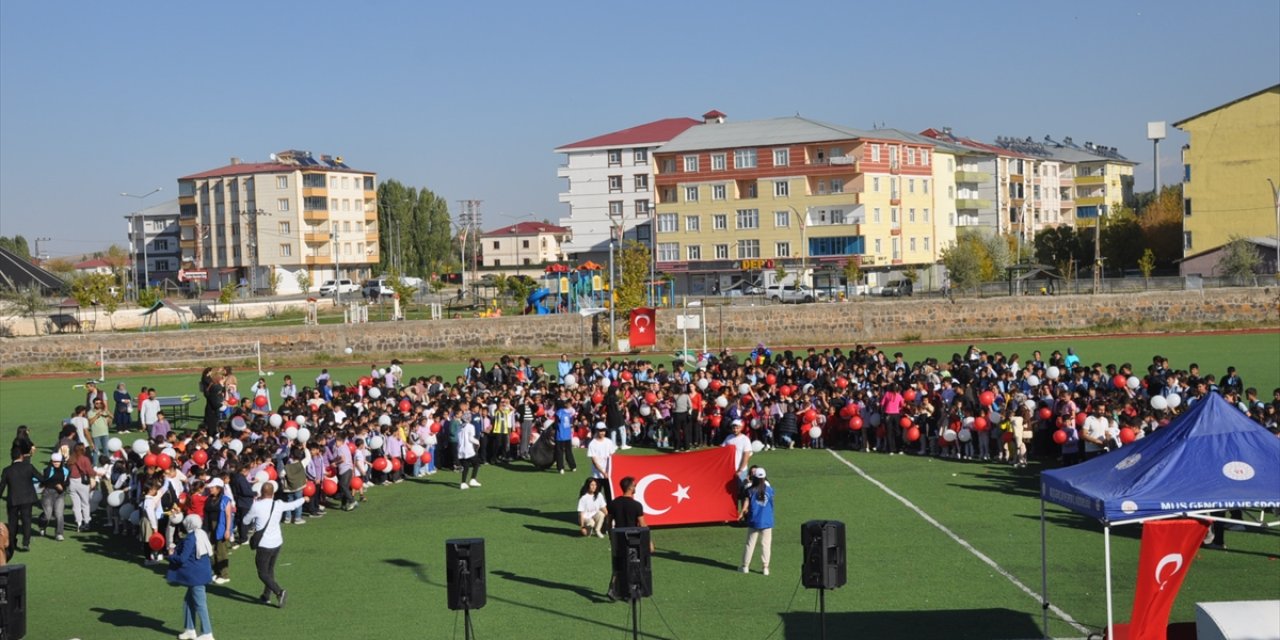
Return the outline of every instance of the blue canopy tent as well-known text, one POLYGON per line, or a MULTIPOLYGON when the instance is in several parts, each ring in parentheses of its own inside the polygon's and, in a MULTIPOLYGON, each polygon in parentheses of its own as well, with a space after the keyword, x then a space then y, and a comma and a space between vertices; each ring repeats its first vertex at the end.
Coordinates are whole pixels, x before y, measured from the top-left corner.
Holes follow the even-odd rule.
MULTIPOLYGON (((1110 638, 1114 629, 1111 578, 1110 528, 1164 518, 1204 516, 1212 512, 1235 509, 1264 509, 1280 507, 1280 440, 1218 395, 1212 392, 1167 426, 1131 444, 1081 464, 1041 473, 1042 584, 1046 634, 1048 625, 1047 568, 1044 508, 1045 500, 1098 520, 1103 524, 1108 632, 1110 638)), ((1230 521, 1247 526, 1273 526, 1275 522, 1230 521)))

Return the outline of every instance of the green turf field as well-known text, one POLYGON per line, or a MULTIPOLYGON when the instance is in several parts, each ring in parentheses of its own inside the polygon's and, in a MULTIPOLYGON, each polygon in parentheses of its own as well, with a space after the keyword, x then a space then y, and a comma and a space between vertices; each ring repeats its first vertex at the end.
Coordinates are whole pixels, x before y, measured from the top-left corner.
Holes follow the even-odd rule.
MULTIPOLYGON (((778 524, 773 545, 772 576, 737 573, 745 530, 727 525, 656 530, 653 598, 643 602, 641 628, 647 638, 817 638, 816 592, 799 589, 799 524, 814 518, 843 520, 848 526, 849 585, 826 595, 828 637, 893 639, 1004 639, 1041 637, 1039 602, 899 500, 858 474, 851 464, 910 502, 1033 591, 1040 589, 1040 533, 1037 470, 860 453, 796 450, 759 454, 777 491, 778 524)), ((277 578, 291 593, 287 610, 257 605, 260 587, 247 546, 233 553, 230 584, 208 589, 217 638, 462 638, 459 616, 445 608, 444 539, 455 537, 486 538, 489 605, 473 614, 477 638, 629 637, 629 609, 602 596, 609 576, 607 540, 579 538, 572 513, 584 471, 564 476, 515 468, 481 468, 482 488, 461 492, 450 473, 370 490, 370 501, 353 513, 333 513, 300 527, 287 525, 277 578)), ((40 538, 14 560, 29 565, 29 639, 165 638, 181 632, 181 589, 166 585, 161 569, 144 567, 137 546, 94 532, 68 535, 66 543, 40 538)), ((1280 381, 1280 334, 989 343, 980 346, 1029 357, 1031 350, 1076 347, 1085 361, 1146 363, 1154 352, 1167 356, 1178 369, 1195 359, 1205 372, 1222 373, 1227 365, 1238 366, 1247 384, 1269 393, 1280 381)), ((1190 621, 1195 600, 1280 598, 1280 534, 1230 533, 1227 551, 1203 551, 1192 566, 1172 618, 1190 621)), ((1049 508, 1050 600, 1090 631, 1104 625, 1102 538, 1098 524, 1057 508, 1049 508)), ((0 437, 7 443, 16 424, 31 424, 39 447, 48 446, 61 419, 84 395, 66 378, 0 381, 0 437)), ((1139 529, 1132 528, 1113 538, 1117 620, 1127 620, 1137 559, 1139 529)), ((193 392, 195 375, 108 376, 129 382, 131 390, 156 384, 164 395, 193 392)), ((913 359, 930 354, 944 359, 965 346, 914 345, 900 349, 913 359)), ((1048 630, 1053 637, 1083 637, 1078 629, 1055 617, 1048 630)), ((457 373, 461 365, 410 365, 406 373, 457 373)), ((366 363, 357 368, 330 367, 338 379, 362 374, 366 363)), ((294 377, 309 381, 316 368, 297 368, 294 377)))

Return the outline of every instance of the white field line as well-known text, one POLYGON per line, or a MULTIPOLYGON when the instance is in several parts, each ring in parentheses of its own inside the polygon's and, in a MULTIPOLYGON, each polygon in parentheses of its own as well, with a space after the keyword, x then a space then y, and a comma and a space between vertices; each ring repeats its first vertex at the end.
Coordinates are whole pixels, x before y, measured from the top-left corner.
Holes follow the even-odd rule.
MULTIPOLYGON (((971 544, 917 506, 876 479, 831 449, 826 450, 860 476, 900 502, 950 538, 963 548, 987 565, 1037 602, 1041 603, 1041 596, 1004 569, 988 556, 975 548, 971 544)), ((1049 609, 1057 616, 1082 634, 1089 635, 1089 630, 1056 605, 1050 604, 1049 609)))

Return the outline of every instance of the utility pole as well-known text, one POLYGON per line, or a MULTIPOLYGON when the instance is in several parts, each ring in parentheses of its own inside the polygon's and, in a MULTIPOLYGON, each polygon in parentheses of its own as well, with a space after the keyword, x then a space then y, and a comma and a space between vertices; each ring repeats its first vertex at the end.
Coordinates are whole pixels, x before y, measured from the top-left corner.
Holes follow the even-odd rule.
MULTIPOLYGON (((466 247, 469 239, 477 238, 482 222, 482 215, 480 211, 482 200, 474 199, 464 199, 458 201, 459 205, 458 224, 462 229, 463 239, 462 257, 463 263, 461 267, 464 292, 466 281, 465 273, 467 268, 466 259, 466 247)), ((472 263, 472 278, 475 279, 478 268, 478 247, 472 253, 471 259, 472 263)))
POLYGON ((341 246, 339 240, 339 225, 335 221, 332 226, 334 261, 334 277, 335 289, 334 296, 335 306, 341 306, 341 288, 340 265, 340 250, 341 246))
POLYGON ((1272 190, 1273 201, 1276 209, 1276 256, 1275 273, 1280 275, 1280 189, 1277 185, 1271 178, 1266 178, 1272 190))
POLYGON ((251 257, 252 263, 252 272, 250 284, 250 296, 259 288, 258 279, 260 267, 259 256, 260 246, 257 222, 257 215, 271 215, 263 209, 255 209, 244 212, 249 221, 249 238, 248 245, 252 253, 251 257))
POLYGON ((41 242, 49 242, 53 240, 48 237, 39 237, 34 239, 36 259, 42 261, 48 258, 42 253, 41 246, 41 242))

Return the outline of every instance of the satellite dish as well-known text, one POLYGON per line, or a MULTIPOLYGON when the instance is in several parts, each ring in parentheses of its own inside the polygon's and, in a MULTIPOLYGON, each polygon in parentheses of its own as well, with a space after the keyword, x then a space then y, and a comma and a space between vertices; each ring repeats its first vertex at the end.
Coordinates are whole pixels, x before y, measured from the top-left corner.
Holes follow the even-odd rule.
POLYGON ((277 156, 275 153, 271 153, 270 155, 269 153, 269 157, 272 162, 274 162, 277 160, 277 156))

